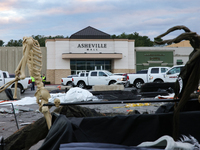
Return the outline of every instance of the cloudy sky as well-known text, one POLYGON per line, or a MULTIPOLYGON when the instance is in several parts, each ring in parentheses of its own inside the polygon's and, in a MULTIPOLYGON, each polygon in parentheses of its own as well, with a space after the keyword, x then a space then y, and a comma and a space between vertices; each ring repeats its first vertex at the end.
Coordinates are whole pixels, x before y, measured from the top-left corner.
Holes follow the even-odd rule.
MULTIPOLYGON (((63 35, 64 37, 69 36, 86 27, 91 26, 97 29, 112 35, 118 35, 124 32, 128 34, 136 32, 143 36, 147 36, 152 40, 157 36, 163 33, 170 28, 177 25, 185 25, 191 30, 200 34, 200 0, 0 0, 0 39, 6 43, 12 39, 17 40, 21 39, 25 36, 39 35, 50 36, 63 35)), ((174 32, 165 38, 172 38, 184 32, 179 30, 178 32, 174 32)))

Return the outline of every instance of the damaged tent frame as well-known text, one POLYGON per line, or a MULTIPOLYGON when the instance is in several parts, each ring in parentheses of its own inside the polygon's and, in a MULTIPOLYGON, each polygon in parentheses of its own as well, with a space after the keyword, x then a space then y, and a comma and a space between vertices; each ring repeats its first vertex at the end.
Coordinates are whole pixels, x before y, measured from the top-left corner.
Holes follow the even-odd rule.
POLYGON ((16 123, 17 129, 19 130, 18 122, 17 119, 14 107, 13 103, 6 103, 4 104, 0 104, 0 105, 4 105, 11 104, 14 115, 16 123))
MULTIPOLYGON (((153 99, 155 100, 126 100, 110 101, 103 101, 93 102, 95 101, 89 102, 81 102, 65 103, 60 103, 61 106, 70 105, 91 105, 106 104, 117 104, 132 103, 151 103, 166 102, 179 102, 180 99, 157 99, 159 100, 155 99, 157 100, 153 99)), ((43 106, 55 106, 54 103, 46 103, 48 104, 44 104, 43 106)), ((194 99, 190 99, 190 101, 195 101, 199 99, 195 98, 194 99)))

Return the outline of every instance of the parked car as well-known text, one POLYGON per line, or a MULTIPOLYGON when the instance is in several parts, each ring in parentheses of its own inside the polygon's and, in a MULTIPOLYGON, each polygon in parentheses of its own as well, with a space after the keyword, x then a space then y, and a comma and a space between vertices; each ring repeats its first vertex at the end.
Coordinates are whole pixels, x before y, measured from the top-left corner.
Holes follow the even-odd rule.
POLYGON ((149 67, 146 74, 145 72, 147 71, 144 71, 134 74, 128 74, 129 78, 130 84, 135 86, 136 88, 140 89, 142 84, 151 82, 155 82, 159 83, 164 82, 165 78, 164 75, 166 71, 170 69, 170 67, 149 67))
POLYGON ((176 80, 178 77, 178 76, 183 68, 185 66, 183 65, 177 65, 175 66, 174 66, 166 72, 164 76, 165 78, 165 82, 176 82, 176 80))
POLYGON ((136 74, 147 74, 148 70, 146 69, 138 71, 137 70, 136 74))
POLYGON ((61 85, 68 86, 72 86, 73 87, 72 77, 76 77, 79 75, 71 75, 67 76, 67 78, 62 78, 61 81, 61 85))
POLYGON ((124 73, 126 74, 122 74, 122 76, 125 76, 126 81, 127 81, 124 86, 125 88, 130 87, 130 83, 128 73, 124 73))
POLYGON ((125 76, 115 75, 112 73, 108 71, 104 70, 93 70, 88 73, 88 76, 83 77, 77 76, 79 77, 73 77, 72 80, 74 84, 74 86, 79 86, 77 87, 83 88, 90 87, 96 85, 107 85, 116 84, 114 83, 119 84, 123 84, 123 85, 127 82, 125 76))
POLYGON ((10 78, 15 78, 15 74, 9 74, 10 78))
POLYGON ((124 85, 125 88, 130 86, 130 83, 128 73, 112 73, 115 75, 125 76, 126 80, 127 81, 124 85))
MULTIPOLYGON (((21 80, 18 81, 17 87, 20 89, 21 93, 24 93, 26 89, 27 90, 29 87, 30 89, 32 85, 31 82, 32 82, 30 77, 26 77, 25 79, 21 80)), ((9 73, 6 71, 4 71, 0 70, 0 86, 2 86, 12 80, 13 80, 13 77, 10 77, 9 73)), ((15 83, 12 83, 9 87, 9 88, 13 88, 15 87, 15 83)))

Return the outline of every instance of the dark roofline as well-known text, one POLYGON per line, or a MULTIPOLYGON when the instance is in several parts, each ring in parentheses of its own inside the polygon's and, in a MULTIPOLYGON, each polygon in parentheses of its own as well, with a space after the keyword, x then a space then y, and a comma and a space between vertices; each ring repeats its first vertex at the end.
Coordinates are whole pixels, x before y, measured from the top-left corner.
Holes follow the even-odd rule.
POLYGON ((95 30, 104 34, 110 35, 106 33, 95 28, 90 26, 87 27, 86 27, 83 29, 75 33, 73 34, 75 34, 79 33, 88 28, 91 28, 95 30))
POLYGON ((106 33, 94 28, 90 26, 87 27, 75 33, 70 36, 70 39, 110 39, 110 35, 106 33))

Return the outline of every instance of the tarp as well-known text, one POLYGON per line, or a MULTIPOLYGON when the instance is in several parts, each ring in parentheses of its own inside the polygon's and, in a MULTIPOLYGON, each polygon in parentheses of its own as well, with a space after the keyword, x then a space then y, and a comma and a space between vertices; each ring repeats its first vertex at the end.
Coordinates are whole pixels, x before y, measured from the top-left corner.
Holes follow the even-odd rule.
POLYGON ((156 148, 143 148, 132 146, 127 146, 114 144, 100 143, 89 143, 85 142, 83 143, 75 143, 61 144, 60 149, 58 150, 159 150, 158 148, 154 149, 156 148))
MULTIPOLYGON (((59 98, 61 103, 74 102, 86 101, 90 101, 93 100, 91 101, 100 100, 97 97, 93 96, 93 94, 87 90, 76 87, 77 88, 71 88, 67 93, 63 93, 49 94, 51 95, 51 99, 50 97, 49 102, 54 103, 54 99, 57 98, 59 98)), ((2 101, 2 102, 7 103, 13 103, 13 105, 26 105, 37 104, 36 101, 36 97, 25 97, 20 100, 16 101, 2 101)), ((1 102, 1 99, 0 101, 1 102)))
POLYGON ((100 99, 109 100, 107 101, 118 100, 138 100, 142 97, 140 96, 139 96, 136 90, 128 91, 122 90, 124 91, 120 90, 115 90, 111 91, 91 91, 91 93, 95 96, 96 96, 100 99))
MULTIPOLYGON (((117 144, 121 145, 130 146, 136 146, 143 142, 148 141, 154 141, 162 136, 167 135, 172 136, 172 123, 173 113, 168 113, 166 114, 163 113, 159 114, 139 114, 128 116, 103 117, 95 117, 73 118, 67 118, 62 115, 58 116, 54 122, 40 150, 53 149, 59 149, 60 144, 64 144, 74 142, 81 142, 104 143, 117 144)), ((199 141, 200 141, 200 132, 199 128, 200 124, 199 117, 200 119, 200 111, 192 111, 188 112, 180 112, 180 131, 179 138, 182 135, 191 135, 199 141)))

